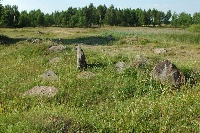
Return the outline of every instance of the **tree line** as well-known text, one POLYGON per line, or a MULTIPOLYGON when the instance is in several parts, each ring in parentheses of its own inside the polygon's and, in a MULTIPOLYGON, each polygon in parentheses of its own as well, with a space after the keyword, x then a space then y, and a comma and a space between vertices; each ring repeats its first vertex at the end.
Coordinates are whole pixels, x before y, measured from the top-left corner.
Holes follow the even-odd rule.
POLYGON ((96 7, 92 3, 87 6, 80 8, 76 8, 70 7, 64 11, 57 11, 50 13, 52 14, 47 13, 47 14, 43 13, 40 9, 36 10, 32 10, 28 12, 26 10, 19 12, 17 5, 4 5, 0 4, 0 27, 41 27, 39 26, 46 27, 54 26, 65 27, 71 27, 69 28, 78 27, 100 27, 104 25, 115 26, 156 26, 169 25, 175 27, 187 27, 193 24, 200 24, 200 12, 197 12, 192 15, 184 12, 177 14, 175 11, 172 15, 171 10, 169 10, 165 13, 154 8, 153 9, 143 10, 140 8, 135 9, 127 8, 124 9, 116 8, 112 5, 108 7, 105 5, 100 5, 96 7))

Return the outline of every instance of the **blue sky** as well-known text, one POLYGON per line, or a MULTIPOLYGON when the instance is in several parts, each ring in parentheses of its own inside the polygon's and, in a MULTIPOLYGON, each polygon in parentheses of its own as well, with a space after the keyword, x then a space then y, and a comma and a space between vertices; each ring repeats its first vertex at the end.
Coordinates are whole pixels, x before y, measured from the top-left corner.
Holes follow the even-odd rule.
POLYGON ((20 11, 25 10, 29 11, 34 9, 36 10, 40 8, 42 12, 47 13, 51 13, 55 11, 59 11, 66 10, 70 7, 82 7, 87 6, 91 3, 93 3, 95 7, 96 6, 105 4, 108 8, 113 3, 114 7, 121 8, 121 9, 126 8, 130 8, 134 9, 139 8, 148 10, 149 8, 152 9, 154 8, 160 11, 166 12, 169 10, 173 12, 181 13, 182 12, 190 13, 192 16, 194 12, 200 12, 200 0, 3 0, 2 3, 4 5, 8 5, 6 4, 13 5, 18 5, 19 12, 20 11))

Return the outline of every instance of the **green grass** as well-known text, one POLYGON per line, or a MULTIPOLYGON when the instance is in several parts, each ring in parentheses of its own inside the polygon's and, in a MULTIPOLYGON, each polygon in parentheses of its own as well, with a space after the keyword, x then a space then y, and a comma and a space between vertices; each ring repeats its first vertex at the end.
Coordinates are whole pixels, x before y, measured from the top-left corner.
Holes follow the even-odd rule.
POLYGON ((5 37, 12 39, 5 44, 0 44, 0 132, 94 132, 113 133, 118 132, 200 132, 200 86, 199 81, 200 51, 199 33, 194 34, 184 30, 177 29, 139 28, 105 27, 100 29, 87 29, 47 28, 4 29, 0 29, 5 37), (177 67, 184 71, 188 79, 186 84, 182 86, 179 90, 171 90, 169 85, 162 85, 151 78, 151 72, 155 64, 164 59, 168 59, 174 63, 177 67), (80 44, 86 55, 87 61, 90 66, 87 71, 93 72, 97 76, 87 79, 76 78, 79 72, 76 69, 76 53, 73 46, 80 44), (22 97, 23 93, 35 86, 53 86, 59 89, 58 95, 52 97, 22 97), (63 41, 63 45, 67 45, 67 49, 59 52, 47 52, 52 43, 47 41, 43 41, 39 44, 34 44, 24 41, 28 38, 51 38, 55 40, 60 37, 63 41), (140 68, 134 67, 128 68, 120 73, 115 72, 114 64, 122 60, 130 65, 138 54, 149 59, 149 63, 140 68), (59 81, 42 81, 39 76, 47 70, 53 70, 59 77, 59 81), (169 51, 164 54, 156 55, 151 50, 156 47, 163 47, 169 51), (61 61, 55 64, 50 64, 49 60, 56 57, 61 57, 61 61), (114 36, 115 40, 111 42, 106 42, 106 36, 111 34, 114 36), (45 34, 37 34, 38 30, 45 34))

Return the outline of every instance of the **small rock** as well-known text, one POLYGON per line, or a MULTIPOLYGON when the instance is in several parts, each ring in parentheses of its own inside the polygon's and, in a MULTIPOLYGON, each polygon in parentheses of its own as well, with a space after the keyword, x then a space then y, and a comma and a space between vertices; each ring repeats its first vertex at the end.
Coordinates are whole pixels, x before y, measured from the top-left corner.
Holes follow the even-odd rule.
POLYGON ((185 77, 183 73, 184 72, 182 72, 173 64, 169 61, 168 60, 164 60, 164 61, 157 64, 153 69, 152 73, 152 77, 156 80, 158 80, 162 82, 163 83, 167 82, 172 84, 176 86, 176 87, 180 87, 185 81, 185 77))
POLYGON ((40 76, 42 80, 50 80, 50 81, 54 80, 58 80, 58 76, 54 73, 55 72, 50 70, 48 71, 47 71, 41 75, 40 76))
POLYGON ((60 51, 66 49, 66 46, 60 45, 58 46, 51 46, 49 49, 49 51, 54 52, 60 51))
POLYGON ((127 67, 125 62, 118 62, 115 64, 115 68, 117 72, 120 72, 126 69, 126 67, 127 67))
POLYGON ((27 91, 23 94, 25 96, 30 95, 34 95, 45 96, 52 97, 56 95, 58 91, 58 89, 54 87, 48 86, 36 86, 31 89, 27 91))
POLYGON ((160 54, 165 53, 168 51, 166 49, 162 48, 155 48, 154 50, 153 48, 153 52, 156 54, 160 54))

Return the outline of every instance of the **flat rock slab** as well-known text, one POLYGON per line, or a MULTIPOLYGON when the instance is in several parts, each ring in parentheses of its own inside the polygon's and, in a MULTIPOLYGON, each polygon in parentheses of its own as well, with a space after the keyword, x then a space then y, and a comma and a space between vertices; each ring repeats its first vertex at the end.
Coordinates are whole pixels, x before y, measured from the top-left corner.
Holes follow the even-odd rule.
POLYGON ((39 76, 42 78, 40 79, 45 80, 50 80, 50 81, 54 80, 58 80, 59 79, 58 76, 53 72, 55 71, 49 70, 39 76))
POLYGON ((60 45, 56 46, 51 46, 49 49, 50 52, 55 52, 60 51, 66 49, 66 46, 60 45))
POLYGON ((168 51, 164 48, 154 48, 153 51, 155 54, 159 54, 166 53, 168 51))
POLYGON ((80 72, 78 75, 78 78, 82 78, 87 79, 95 76, 97 75, 91 72, 83 71, 84 72, 80 72))
POLYGON ((33 95, 36 96, 34 95, 45 96, 52 97, 56 95, 58 91, 58 89, 54 87, 48 86, 36 86, 31 89, 27 91, 22 95, 26 96, 29 95, 33 95))

